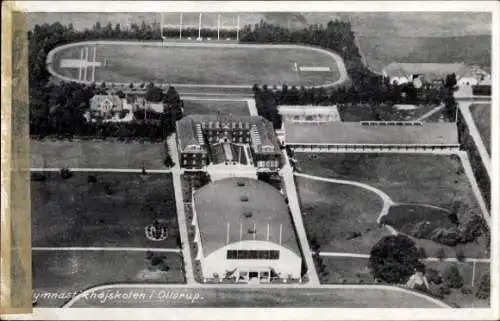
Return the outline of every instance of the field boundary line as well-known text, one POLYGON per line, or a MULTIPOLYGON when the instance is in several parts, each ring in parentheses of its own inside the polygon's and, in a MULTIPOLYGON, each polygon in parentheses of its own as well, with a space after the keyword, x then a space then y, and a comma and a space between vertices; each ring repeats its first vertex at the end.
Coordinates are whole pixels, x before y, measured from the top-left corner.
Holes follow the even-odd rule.
POLYGON ((145 251, 158 252, 180 253, 183 251, 178 248, 150 248, 128 247, 32 247, 32 251, 113 251, 120 252, 118 251, 141 252, 147 252, 145 251))
POLYGON ((236 98, 225 98, 219 97, 221 98, 211 97, 193 96, 185 95, 181 95, 182 100, 195 101, 217 101, 236 102, 244 102, 248 101, 248 99, 235 97, 236 98))

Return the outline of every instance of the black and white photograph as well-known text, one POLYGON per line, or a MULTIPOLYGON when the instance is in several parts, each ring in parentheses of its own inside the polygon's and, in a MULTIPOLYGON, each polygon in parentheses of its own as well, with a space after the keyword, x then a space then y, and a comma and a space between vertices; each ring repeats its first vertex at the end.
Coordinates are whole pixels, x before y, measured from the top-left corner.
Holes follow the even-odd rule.
MULTIPOLYGON (((25 127, 26 139, 7 138, 12 172, 19 171, 27 184, 6 181, 11 195, 26 195, 23 212, 13 203, 2 208, 2 243, 9 260, 2 249, 3 288, 15 287, 14 275, 25 274, 33 317, 51 318, 50 310, 79 316, 79 308, 97 308, 107 314, 121 309, 148 308, 143 317, 170 318, 162 309, 187 308, 200 314, 174 315, 178 318, 217 319, 203 308, 219 308, 229 320, 267 319, 267 314, 233 313, 231 308, 259 308, 264 310, 329 308, 362 313, 356 319, 393 318, 406 308, 427 312, 427 318, 460 317, 475 319, 477 310, 485 320, 498 318, 498 235, 497 168, 498 126, 498 96, 498 2, 448 4, 442 11, 429 0, 421 3, 435 10, 405 9, 403 3, 383 1, 341 6, 341 2, 291 2, 269 1, 231 4, 216 2, 163 2, 143 4, 115 1, 76 2, 73 10, 68 1, 52 1, 46 11, 41 0, 12 15, 9 102, 10 134, 16 137, 16 128, 25 127), (30 257, 27 270, 15 268, 22 255, 30 257), (23 216, 26 227, 11 222, 23 216), (23 236, 29 246, 20 251, 23 236)), ((315 313, 313 318, 341 318, 347 315, 315 313)), ((281 318, 308 319, 307 314, 286 313, 281 318)), ((17 307, 13 289, 4 303, 17 307)), ((2 126, 8 121, 2 100, 2 126)), ((418 314, 406 311, 405 319, 418 318, 418 314)), ((122 320, 137 314, 116 314, 122 320)), ((12 2, 13 10, 24 1, 12 2)))

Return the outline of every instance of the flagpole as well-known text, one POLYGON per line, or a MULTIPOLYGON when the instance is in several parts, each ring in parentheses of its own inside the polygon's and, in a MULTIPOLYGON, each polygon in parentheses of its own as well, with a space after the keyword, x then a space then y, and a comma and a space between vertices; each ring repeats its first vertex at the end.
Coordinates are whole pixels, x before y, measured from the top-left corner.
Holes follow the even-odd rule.
POLYGON ((200 13, 199 16, 199 28, 198 39, 201 40, 201 25, 202 13, 200 13))
POLYGON ((217 25, 217 39, 220 40, 220 18, 221 18, 220 14, 218 14, 217 25))
POLYGON ((183 14, 181 11, 180 16, 180 20, 179 31, 179 35, 181 41, 182 38, 182 28, 183 18, 183 14))

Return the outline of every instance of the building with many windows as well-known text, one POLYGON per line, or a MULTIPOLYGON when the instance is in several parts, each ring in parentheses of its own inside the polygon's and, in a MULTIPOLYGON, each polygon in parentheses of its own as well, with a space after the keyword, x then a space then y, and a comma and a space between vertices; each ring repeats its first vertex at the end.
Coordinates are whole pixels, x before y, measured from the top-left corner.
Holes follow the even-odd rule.
POLYGON ((195 228, 196 259, 199 263, 204 280, 230 280, 243 283, 269 283, 272 279, 291 280, 297 281, 301 279, 302 267, 302 258, 292 219, 283 195, 275 187, 255 179, 237 177, 222 179, 204 186, 192 194, 193 214, 193 219, 192 223, 195 228))
POLYGON ((184 168, 197 169, 220 165, 225 166, 250 166, 259 170, 276 170, 280 168, 282 163, 281 158, 280 144, 275 135, 272 124, 261 116, 206 115, 189 115, 178 121, 176 127, 180 166, 184 168))

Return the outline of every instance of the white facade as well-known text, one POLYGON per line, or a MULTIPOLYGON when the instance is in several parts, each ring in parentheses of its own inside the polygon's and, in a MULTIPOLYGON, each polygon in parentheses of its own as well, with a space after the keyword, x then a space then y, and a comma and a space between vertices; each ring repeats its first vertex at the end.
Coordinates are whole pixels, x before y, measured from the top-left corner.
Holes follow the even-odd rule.
POLYGON ((196 207, 193 198, 193 217, 192 224, 195 228, 195 234, 194 241, 197 247, 196 259, 200 262, 201 271, 202 275, 205 280, 221 280, 225 278, 233 278, 234 281, 240 283, 269 283, 272 277, 284 280, 291 280, 289 279, 301 280, 302 264, 302 260, 301 256, 286 248, 277 243, 260 240, 245 240, 237 242, 229 243, 210 253, 204 253, 203 244, 200 233, 196 211, 196 207), (249 251, 273 252, 279 256, 272 259, 245 259, 229 258, 228 251, 238 251, 240 252, 249 251))

